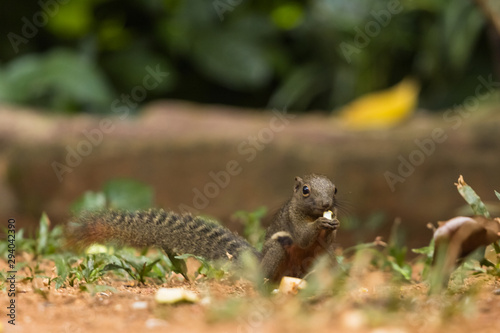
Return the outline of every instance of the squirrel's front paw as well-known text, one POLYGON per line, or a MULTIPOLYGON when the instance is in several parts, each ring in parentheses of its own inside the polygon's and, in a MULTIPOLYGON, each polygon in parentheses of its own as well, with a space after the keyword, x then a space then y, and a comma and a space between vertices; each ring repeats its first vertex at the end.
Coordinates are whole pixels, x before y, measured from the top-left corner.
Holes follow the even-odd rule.
POLYGON ((333 219, 329 219, 324 217, 319 217, 317 220, 318 223, 320 228, 322 229, 326 229, 335 230, 338 228, 340 223, 338 219, 334 218, 333 219))

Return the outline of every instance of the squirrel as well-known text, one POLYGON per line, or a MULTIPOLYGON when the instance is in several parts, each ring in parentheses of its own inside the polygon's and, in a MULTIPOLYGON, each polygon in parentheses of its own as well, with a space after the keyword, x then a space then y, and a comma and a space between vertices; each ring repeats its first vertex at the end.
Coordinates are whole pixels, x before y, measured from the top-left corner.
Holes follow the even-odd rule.
POLYGON ((271 281, 279 281, 283 276, 304 277, 313 261, 320 254, 331 251, 339 222, 336 217, 337 203, 336 198, 337 188, 327 177, 313 174, 296 178, 292 196, 277 212, 267 230, 262 252, 259 252, 244 239, 222 226, 206 218, 192 215, 188 213, 180 214, 160 209, 130 212, 126 211, 108 210, 82 213, 67 229, 67 236, 70 243, 81 246, 112 241, 136 247, 155 246, 162 248, 166 253, 191 254, 210 260, 240 260, 243 252, 248 251, 259 260, 263 275, 271 281), (325 211, 334 211, 332 219, 323 216, 325 211))

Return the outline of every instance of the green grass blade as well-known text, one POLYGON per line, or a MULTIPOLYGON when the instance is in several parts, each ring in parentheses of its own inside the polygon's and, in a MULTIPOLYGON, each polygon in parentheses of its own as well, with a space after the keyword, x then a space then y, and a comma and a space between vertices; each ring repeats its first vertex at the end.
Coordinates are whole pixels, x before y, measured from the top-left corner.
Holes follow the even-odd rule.
POLYGON ((40 254, 44 253, 47 247, 48 240, 49 236, 49 228, 50 222, 46 213, 44 211, 41 216, 40 223, 37 238, 36 250, 36 254, 40 254))
POLYGON ((465 182, 462 175, 458 179, 457 187, 457 189, 460 194, 471 207, 474 213, 475 214, 484 216, 487 218, 491 218, 489 213, 486 207, 474 190, 468 185, 465 182))

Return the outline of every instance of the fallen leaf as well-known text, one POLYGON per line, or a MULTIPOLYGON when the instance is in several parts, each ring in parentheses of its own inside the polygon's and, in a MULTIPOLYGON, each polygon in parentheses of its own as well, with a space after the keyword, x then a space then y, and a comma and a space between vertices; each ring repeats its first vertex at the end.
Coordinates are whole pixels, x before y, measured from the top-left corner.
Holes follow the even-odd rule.
POLYGON ((438 222, 439 227, 435 231, 433 236, 435 247, 433 257, 431 277, 431 290, 437 291, 441 290, 441 286, 446 285, 450 275, 457 264, 468 255, 480 247, 485 246, 500 240, 500 218, 491 219, 481 216, 477 216, 469 217, 459 216, 443 222, 438 222))
POLYGON ((420 89, 419 83, 412 79, 407 78, 391 88, 362 96, 345 106, 340 112, 340 116, 347 126, 353 129, 381 129, 388 128, 397 124, 411 115, 416 106, 420 89))
POLYGON ((469 217, 459 216, 444 222, 438 222, 439 227, 434 233, 435 250, 433 260, 433 266, 437 263, 439 254, 446 250, 442 269, 446 272, 451 272, 458 260, 463 258, 477 249, 482 246, 486 246, 496 241, 500 240, 500 218, 490 219, 480 216, 469 217))

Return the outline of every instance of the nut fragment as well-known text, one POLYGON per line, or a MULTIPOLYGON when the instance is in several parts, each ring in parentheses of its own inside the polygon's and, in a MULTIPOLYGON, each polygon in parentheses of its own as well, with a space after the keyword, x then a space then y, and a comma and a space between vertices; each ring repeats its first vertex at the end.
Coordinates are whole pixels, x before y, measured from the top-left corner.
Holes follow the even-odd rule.
POLYGON ((306 286, 306 281, 302 279, 293 277, 284 276, 281 281, 278 289, 279 293, 286 294, 297 294, 298 290, 304 289, 306 286))
POLYGON ((331 210, 327 210, 329 211, 326 211, 323 213, 323 217, 328 218, 326 219, 332 220, 332 216, 333 214, 331 210))
POLYGON ((157 303, 172 304, 183 302, 187 302, 194 303, 198 301, 198 296, 191 291, 180 288, 160 288, 155 295, 155 299, 157 303))

